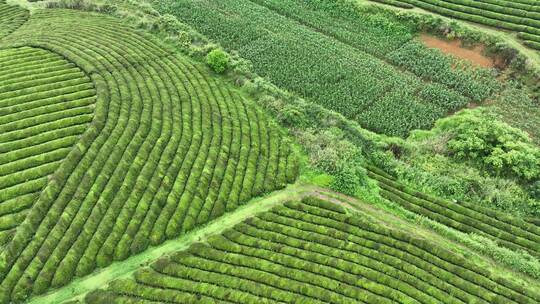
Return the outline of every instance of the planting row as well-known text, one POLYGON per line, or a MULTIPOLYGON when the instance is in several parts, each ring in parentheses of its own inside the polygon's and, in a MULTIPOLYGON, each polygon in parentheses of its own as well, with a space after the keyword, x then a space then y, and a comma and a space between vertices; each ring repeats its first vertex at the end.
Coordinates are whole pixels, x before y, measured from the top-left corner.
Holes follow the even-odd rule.
POLYGON ((96 14, 65 10, 36 11, 20 30, 3 40, 8 47, 30 44, 53 51, 74 62, 90 75, 98 93, 94 119, 60 166, 54 173, 1 255, 3 262, 0 269, 0 302, 21 302, 32 294, 40 294, 52 287, 63 286, 76 276, 83 276, 98 268, 140 252, 167 239, 176 237, 229 211, 253 197, 282 187, 296 178, 296 158, 287 139, 266 116, 228 86, 211 77, 205 68, 197 65, 113 19, 96 14), (38 30, 45 27, 49 30, 44 33, 38 30))
POLYGON ((86 296, 85 303, 217 303, 462 303, 535 303, 540 300, 540 296, 533 286, 524 287, 516 283, 499 278, 455 252, 444 249, 433 242, 418 237, 414 232, 394 229, 334 204, 317 198, 308 198, 300 202, 290 202, 249 219, 217 236, 210 237, 206 243, 195 243, 187 250, 162 258, 147 268, 139 269, 133 277, 112 282, 106 289, 92 292, 86 296))
POLYGON ((15 30, 23 24, 29 17, 28 11, 16 5, 10 5, 6 3, 6 0, 0 0, 0 39, 9 34, 15 30))
POLYGON ((402 6, 417 7, 446 16, 482 24, 513 31, 526 33, 535 38, 525 40, 534 42, 532 43, 527 42, 527 45, 534 48, 538 44, 533 41, 540 39, 540 5, 536 2, 532 1, 527 3, 518 1, 496 0, 484 0, 480 1, 466 0, 372 0, 380 3, 402 6))
POLYGON ((237 50, 242 57, 251 61, 255 71, 278 85, 359 122, 363 126, 374 131, 392 135, 405 136, 411 129, 430 128, 436 119, 440 118, 472 101, 481 102, 490 96, 499 88, 490 70, 477 70, 471 67, 452 69, 457 64, 437 50, 430 50, 418 44, 412 49, 400 50, 414 35, 413 30, 404 25, 381 14, 361 13, 352 4, 327 0, 319 1, 268 0, 216 1, 203 2, 188 0, 176 1, 158 1, 155 6, 160 12, 172 14, 230 50, 237 50), (420 65, 436 72, 434 76, 419 69, 420 65), (400 54, 406 54, 409 58, 407 62, 400 62, 400 54), (230 18, 231 14, 239 17, 230 18))
POLYGON ((17 227, 24 219, 29 209, 37 198, 38 192, 46 185, 48 178, 59 166, 61 160, 65 158, 86 128, 87 124, 92 120, 94 103, 96 99, 92 81, 77 67, 56 54, 40 49, 24 47, 20 48, 0 50, 0 245, 7 243, 11 238, 17 227))
POLYGON ((377 180, 381 188, 381 194, 386 198, 400 205, 410 211, 420 214, 457 230, 468 233, 476 233, 492 239, 506 247, 517 250, 524 250, 535 256, 540 256, 540 227, 502 213, 470 203, 462 202, 453 202, 429 196, 411 189, 397 182, 392 178, 377 168, 369 167, 369 176, 377 180))

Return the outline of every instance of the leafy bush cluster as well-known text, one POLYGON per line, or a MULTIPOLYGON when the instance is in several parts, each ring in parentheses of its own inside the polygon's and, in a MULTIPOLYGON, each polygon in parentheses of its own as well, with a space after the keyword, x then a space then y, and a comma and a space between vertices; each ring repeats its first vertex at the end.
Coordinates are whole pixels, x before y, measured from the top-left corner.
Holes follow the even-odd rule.
POLYGON ((356 195, 362 186, 366 186, 367 173, 363 167, 363 159, 361 149, 344 138, 344 133, 339 129, 334 127, 325 130, 317 131, 310 129, 303 131, 298 130, 296 136, 299 142, 307 151, 312 166, 335 177, 331 186, 335 190, 350 195, 356 195))
POLYGON ((224 73, 227 68, 229 64, 229 58, 227 54, 222 50, 218 49, 215 49, 208 53, 207 58, 207 64, 217 73, 224 73))
POLYGON ((458 114, 440 121, 435 128, 436 132, 446 132, 450 134, 447 146, 450 153, 457 157, 471 160, 478 164, 487 168, 495 175, 517 176, 528 181, 540 179, 540 149, 534 144, 526 133, 498 120, 483 115, 477 111, 464 111, 458 114))

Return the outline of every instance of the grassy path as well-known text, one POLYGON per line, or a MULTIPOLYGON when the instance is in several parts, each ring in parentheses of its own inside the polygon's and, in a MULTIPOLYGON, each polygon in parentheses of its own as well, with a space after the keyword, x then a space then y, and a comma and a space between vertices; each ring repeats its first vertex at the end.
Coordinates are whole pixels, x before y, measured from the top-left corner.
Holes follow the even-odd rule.
POLYGON ((291 185, 283 190, 274 192, 264 197, 254 199, 247 204, 230 213, 228 213, 202 227, 198 228, 183 236, 173 240, 170 240, 158 246, 152 247, 140 254, 131 257, 123 261, 116 262, 85 277, 76 279, 66 286, 40 296, 31 298, 28 303, 35 304, 61 303, 66 301, 84 297, 87 292, 103 286, 109 282, 115 279, 130 275, 138 268, 151 263, 164 255, 182 250, 188 248, 191 243, 201 240, 211 235, 220 233, 224 229, 231 227, 250 217, 254 214, 266 211, 278 204, 282 203, 286 200, 292 200, 299 199, 314 192, 315 187, 302 185, 291 185))

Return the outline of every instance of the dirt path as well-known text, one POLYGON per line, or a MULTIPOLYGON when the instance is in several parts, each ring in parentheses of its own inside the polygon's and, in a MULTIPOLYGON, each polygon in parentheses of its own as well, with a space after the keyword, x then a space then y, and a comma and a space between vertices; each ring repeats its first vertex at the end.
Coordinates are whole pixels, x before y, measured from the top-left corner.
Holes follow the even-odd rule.
POLYGON ((454 56, 458 58, 470 61, 472 63, 482 67, 490 68, 495 67, 495 63, 492 59, 487 57, 482 54, 483 50, 483 46, 478 46, 473 49, 468 49, 461 46, 461 42, 457 40, 451 41, 446 40, 426 34, 422 34, 419 39, 428 47, 432 48, 436 48, 440 50, 444 53, 454 56))

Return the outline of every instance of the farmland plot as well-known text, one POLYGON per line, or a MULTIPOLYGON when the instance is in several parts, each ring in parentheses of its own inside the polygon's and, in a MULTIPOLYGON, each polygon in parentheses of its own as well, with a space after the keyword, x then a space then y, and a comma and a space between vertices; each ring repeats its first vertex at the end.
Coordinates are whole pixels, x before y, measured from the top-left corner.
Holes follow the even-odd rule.
POLYGON ((458 63, 435 50, 430 50, 411 40, 415 33, 411 29, 380 15, 360 16, 355 9, 332 1, 279 1, 275 0, 205 1, 182 0, 178 1, 155 1, 158 11, 172 14, 230 50, 237 50, 242 57, 252 61, 255 71, 278 85, 359 122, 362 126, 375 131, 391 135, 406 136, 410 130, 431 127, 435 120, 472 102, 481 102, 498 90, 498 85, 490 70, 472 68, 458 63), (404 52, 409 57, 407 63, 400 60, 404 52))
POLYGON ((40 49, 23 47, 21 48, 0 50, 0 245, 7 243, 15 232, 17 226, 23 221, 42 188, 47 184, 49 175, 53 174, 63 160, 69 153, 81 134, 85 131, 93 116, 96 93, 90 78, 75 65, 56 54, 40 49))
MULTIPOLYGON (((50 124, 74 131, 57 134, 43 145, 29 148, 20 153, 22 161, 12 159, 16 154, 1 155, 7 160, 0 163, 5 175, 24 165, 32 169, 30 174, 43 183, 31 189, 17 188, 9 205, 17 208, 32 207, 22 213, 26 217, 0 252, 0 302, 21 302, 33 294, 40 294, 52 287, 63 286, 77 276, 82 276, 164 241, 176 237, 229 211, 253 197, 281 187, 296 178, 296 158, 287 139, 268 117, 228 86, 212 77, 206 68, 193 63, 116 19, 97 14, 66 10, 43 10, 35 12, 23 26, 0 41, 0 63, 14 64, 12 71, 32 66, 32 62, 51 56, 46 62, 59 69, 63 68, 61 76, 54 76, 57 70, 52 70, 48 78, 21 77, 21 84, 14 78, 0 90, 23 87, 42 88, 37 82, 49 80, 53 83, 46 94, 30 90, 37 97, 44 95, 43 101, 19 103, 10 99, 21 93, 0 93, 1 129, 8 131, 18 129, 30 136, 50 119, 59 118, 50 124), (36 48, 34 56, 17 56, 18 60, 7 59, 1 55, 17 52, 32 54, 36 48), (33 159, 33 150, 44 152, 51 151, 33 159), (29 113, 44 113, 31 119, 23 118, 29 113), (63 84, 69 84, 77 89, 73 92, 57 90, 71 87, 63 84), (36 166, 45 161, 46 170, 36 166), (15 124, 9 118, 21 118, 15 124)), ((0 193, 12 184, 11 178, 0 181, 0 193)), ((50 73, 38 66, 35 73, 50 73)), ((2 141, 7 141, 9 133, 2 133, 2 141)), ((19 170, 16 178, 26 180, 19 170)), ((2 142, 0 149, 9 148, 2 142)))
POLYGON ((378 2, 408 8, 416 7, 424 9, 431 12, 454 18, 477 23, 515 32, 518 32, 518 37, 522 39, 525 45, 536 50, 540 50, 540 2, 532 0, 481 0, 477 1, 469 0, 371 0, 378 2))
POLYGON ((107 288, 89 293, 85 299, 85 303, 153 303, 157 302, 176 303, 395 303, 537 303, 540 299, 538 292, 529 287, 497 277, 454 251, 445 249, 413 232, 402 230, 352 211, 348 208, 320 198, 309 197, 299 201, 291 201, 250 218, 219 235, 210 237, 205 243, 195 243, 188 249, 160 259, 149 267, 140 269, 133 277, 114 281, 107 288))

